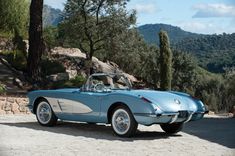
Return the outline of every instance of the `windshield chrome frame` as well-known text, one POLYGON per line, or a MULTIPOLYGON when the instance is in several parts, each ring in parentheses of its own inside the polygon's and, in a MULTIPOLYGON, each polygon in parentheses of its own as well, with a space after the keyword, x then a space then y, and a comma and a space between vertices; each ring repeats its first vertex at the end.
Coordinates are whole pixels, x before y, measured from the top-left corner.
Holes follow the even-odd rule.
POLYGON ((82 87, 82 91, 88 92, 91 91, 93 92, 90 87, 91 87, 90 84, 91 81, 93 77, 100 76, 108 76, 113 75, 122 76, 124 79, 125 83, 127 86, 128 87, 127 90, 131 90, 132 86, 131 82, 129 80, 124 74, 120 73, 95 73, 91 75, 90 75, 87 80, 86 82, 82 87))

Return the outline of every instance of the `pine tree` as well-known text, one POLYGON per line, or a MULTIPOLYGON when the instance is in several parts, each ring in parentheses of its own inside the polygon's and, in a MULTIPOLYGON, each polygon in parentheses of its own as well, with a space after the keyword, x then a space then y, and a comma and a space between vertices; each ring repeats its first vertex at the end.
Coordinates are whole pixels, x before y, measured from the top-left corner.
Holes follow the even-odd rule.
POLYGON ((170 47, 170 45, 168 37, 167 32, 161 30, 159 34, 160 42, 160 76, 160 86, 161 90, 171 90, 172 71, 172 53, 170 47))

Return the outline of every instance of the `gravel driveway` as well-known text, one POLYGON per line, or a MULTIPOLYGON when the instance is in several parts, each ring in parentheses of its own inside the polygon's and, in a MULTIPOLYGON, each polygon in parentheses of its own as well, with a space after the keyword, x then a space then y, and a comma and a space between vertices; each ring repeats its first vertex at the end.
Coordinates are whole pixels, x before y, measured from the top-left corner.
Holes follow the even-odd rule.
POLYGON ((176 135, 170 136, 165 134, 157 124, 149 127, 139 126, 138 132, 134 138, 120 138, 113 135, 110 125, 90 125, 83 123, 59 122, 56 127, 42 127, 37 123, 34 115, 2 115, 0 118, 0 156, 8 156, 15 155, 30 156, 34 155, 39 156, 49 155, 57 156, 62 155, 69 156, 80 155, 78 156, 89 155, 93 156, 96 155, 132 155, 136 156, 141 155, 162 155, 166 156, 191 155, 197 155, 201 156, 210 155, 228 155, 235 156, 235 118, 222 118, 208 117, 200 121, 187 123, 184 130, 176 135))

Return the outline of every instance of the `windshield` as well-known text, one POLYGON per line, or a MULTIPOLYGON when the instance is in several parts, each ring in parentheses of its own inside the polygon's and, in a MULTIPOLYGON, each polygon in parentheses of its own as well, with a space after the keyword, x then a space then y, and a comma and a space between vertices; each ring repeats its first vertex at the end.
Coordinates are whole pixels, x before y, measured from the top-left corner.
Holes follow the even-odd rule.
POLYGON ((123 75, 111 74, 106 74, 108 75, 102 74, 104 75, 92 75, 89 79, 86 85, 87 85, 87 90, 92 91, 100 91, 117 90, 123 90, 130 89, 131 87, 130 81, 123 75))

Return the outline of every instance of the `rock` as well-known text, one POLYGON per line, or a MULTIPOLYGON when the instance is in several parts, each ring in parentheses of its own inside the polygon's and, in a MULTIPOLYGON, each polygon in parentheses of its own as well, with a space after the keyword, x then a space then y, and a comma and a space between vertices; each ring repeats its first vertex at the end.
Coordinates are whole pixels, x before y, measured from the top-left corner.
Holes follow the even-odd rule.
POLYGON ((211 111, 210 112, 209 110, 208 115, 215 115, 215 112, 211 111))
POLYGON ((31 114, 31 112, 27 107, 26 110, 26 114, 31 114))
POLYGON ((5 111, 0 109, 0 115, 3 115, 7 113, 5 111))
POLYGON ((228 117, 234 117, 233 113, 228 113, 228 117))
POLYGON ((24 104, 27 105, 28 103, 28 99, 26 98, 16 98, 16 100, 15 100, 18 105, 20 104, 24 104))
POLYGON ((3 110, 6 103, 5 101, 0 101, 0 110, 3 110))
POLYGON ((57 82, 55 81, 69 80, 69 74, 67 73, 56 73, 58 74, 53 74, 49 76, 49 79, 52 81, 57 82))
POLYGON ((20 88, 23 88, 23 84, 21 80, 17 78, 14 78, 13 80, 13 84, 14 84, 20 88))
POLYGON ((6 101, 6 97, 0 97, 0 103, 2 101, 6 101))
POLYGON ((4 110, 7 111, 11 111, 11 103, 7 102, 4 107, 4 110))
POLYGON ((17 103, 13 103, 12 105, 11 103, 11 111, 15 114, 16 114, 20 113, 19 109, 19 105, 17 103))
POLYGON ((66 70, 67 74, 68 72, 69 78, 70 79, 72 79, 76 77, 78 73, 77 70, 66 70))
POLYGON ((12 97, 7 97, 6 100, 7 102, 14 103, 15 99, 12 97))
POLYGON ((26 112, 26 105, 22 104, 19 104, 19 111, 22 112, 26 112))
POLYGON ((24 113, 29 114, 30 112, 31 111, 27 108, 26 107, 28 103, 28 98, 14 97, 1 97, 0 95, 0 114, 17 114, 24 113))
POLYGON ((10 111, 6 111, 6 114, 12 114, 14 113, 10 111))
MULTIPOLYGON (((82 70, 81 70, 85 65, 84 61, 86 57, 86 54, 81 52, 79 49, 75 48, 70 48, 54 47, 56 48, 52 49, 52 56, 53 56, 57 59, 61 60, 66 68, 66 72, 68 70, 77 70, 77 73, 81 73, 82 70), (65 60, 65 56, 67 56, 66 61, 65 60), (72 59, 68 59, 69 56, 72 59)), ((110 73, 118 72, 119 73, 124 73, 125 76, 132 82, 138 82, 138 80, 132 75, 130 75, 121 71, 118 66, 118 65, 113 62, 107 61, 106 63, 101 61, 97 58, 96 57, 92 57, 92 63, 93 71, 97 73, 97 72, 110 73)), ((51 75, 51 77, 52 81, 56 81, 57 79, 55 75, 51 75)), ((74 74, 70 73, 69 74, 69 78, 73 77, 75 73, 74 74)))

